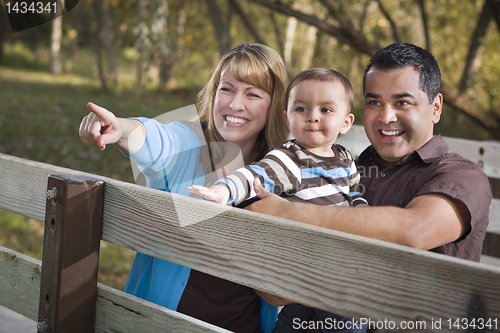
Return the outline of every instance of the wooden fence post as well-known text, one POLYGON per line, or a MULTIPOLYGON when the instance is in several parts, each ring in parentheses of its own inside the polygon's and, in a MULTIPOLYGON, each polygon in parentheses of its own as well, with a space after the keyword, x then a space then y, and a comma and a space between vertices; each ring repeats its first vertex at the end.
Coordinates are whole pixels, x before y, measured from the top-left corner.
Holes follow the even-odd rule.
POLYGON ((94 332, 95 312, 99 251, 100 245, 104 182, 86 177, 76 176, 49 176, 46 207, 42 269, 37 332, 56 333, 83 333, 94 332))

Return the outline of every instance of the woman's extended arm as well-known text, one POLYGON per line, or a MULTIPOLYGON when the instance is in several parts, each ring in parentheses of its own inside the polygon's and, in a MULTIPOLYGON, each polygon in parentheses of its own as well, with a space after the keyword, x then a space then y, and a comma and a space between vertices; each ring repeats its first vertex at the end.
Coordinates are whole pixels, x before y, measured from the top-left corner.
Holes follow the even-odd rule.
POLYGON ((91 146, 97 146, 103 151, 107 144, 113 144, 124 153, 131 154, 140 150, 144 143, 146 138, 146 133, 144 125, 140 122, 136 120, 122 118, 118 118, 111 112, 95 104, 89 102, 87 106, 91 112, 83 119, 80 125, 79 134, 84 143, 91 146))

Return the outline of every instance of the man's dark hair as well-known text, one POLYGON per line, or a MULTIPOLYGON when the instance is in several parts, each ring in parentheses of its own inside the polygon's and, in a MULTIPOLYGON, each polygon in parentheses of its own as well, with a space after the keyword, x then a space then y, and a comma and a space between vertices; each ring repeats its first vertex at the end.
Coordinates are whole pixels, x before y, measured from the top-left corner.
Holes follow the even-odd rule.
POLYGON ((420 73, 420 83, 418 87, 428 95, 429 101, 431 105, 435 98, 440 93, 441 74, 438 63, 430 52, 424 49, 412 44, 402 42, 398 42, 390 45, 379 51, 371 58, 365 70, 363 78, 363 94, 365 91, 365 82, 367 73, 372 67, 380 70, 387 71, 411 66, 420 73))

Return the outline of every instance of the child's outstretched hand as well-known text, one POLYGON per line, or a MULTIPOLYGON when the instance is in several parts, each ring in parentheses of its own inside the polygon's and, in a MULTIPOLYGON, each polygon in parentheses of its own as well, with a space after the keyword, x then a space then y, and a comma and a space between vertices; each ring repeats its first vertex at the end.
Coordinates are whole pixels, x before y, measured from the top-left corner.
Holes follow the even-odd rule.
POLYGON ((203 186, 195 185, 188 187, 190 193, 194 195, 203 196, 205 199, 215 201, 221 204, 226 204, 229 198, 230 194, 229 188, 224 184, 220 183, 213 186, 209 188, 203 186))

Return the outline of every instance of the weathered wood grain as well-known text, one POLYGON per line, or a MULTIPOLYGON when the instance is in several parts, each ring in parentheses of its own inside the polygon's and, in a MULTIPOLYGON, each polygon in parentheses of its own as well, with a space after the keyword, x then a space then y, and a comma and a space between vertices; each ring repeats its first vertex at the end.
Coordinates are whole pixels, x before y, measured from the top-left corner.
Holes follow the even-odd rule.
POLYGON ((128 332, 132 333, 141 332, 191 332, 195 333, 216 332, 229 332, 229 331, 157 305, 101 284, 98 284, 98 290, 96 332, 108 333, 109 332, 128 332))
POLYGON ((488 227, 487 231, 491 233, 500 234, 500 199, 493 199, 491 205, 490 203, 489 219, 490 223, 488 227))
POLYGON ((41 261, 35 259, 4 247, 0 246, 0 305, 4 306, 25 316, 34 320, 38 320, 38 309, 41 274, 41 261))
MULTIPOLYGON (((213 275, 343 315, 374 320, 424 320, 430 328, 432 318, 463 318, 480 303, 486 316, 498 316, 500 312, 500 269, 445 256, 284 220, 146 188, 100 177, 106 182, 103 221, 103 239, 107 241, 200 270, 213 275)), ((74 171, 5 156, 0 157, 1 172, 0 182, 8 182, 7 190, 0 195, 0 206, 38 219, 43 218, 43 208, 45 204, 45 177, 49 174, 68 174, 74 171), (15 178, 17 183, 1 178, 15 178)))
MULTIPOLYGON (((146 332, 150 333, 183 332, 203 333, 208 332, 228 332, 228 331, 146 301, 101 284, 98 284, 95 331, 102 333, 114 333, 118 332, 127 333, 146 332)), ((38 305, 41 276, 41 261, 29 257, 9 249, 0 246, 0 304, 36 321, 38 317, 38 305)))

